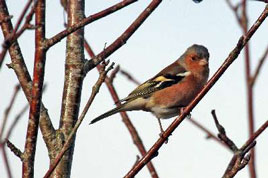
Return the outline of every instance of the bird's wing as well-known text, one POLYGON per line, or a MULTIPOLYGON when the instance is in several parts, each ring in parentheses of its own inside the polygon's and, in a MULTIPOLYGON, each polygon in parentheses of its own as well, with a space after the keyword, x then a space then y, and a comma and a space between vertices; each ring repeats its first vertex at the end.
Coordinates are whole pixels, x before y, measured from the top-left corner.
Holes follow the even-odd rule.
POLYGON ((178 69, 174 74, 174 69, 172 73, 165 72, 164 70, 157 74, 156 76, 149 80, 145 82, 139 86, 134 90, 125 98, 119 101, 128 101, 141 97, 145 98, 150 96, 153 92, 160 90, 178 83, 183 80, 186 76, 190 74, 191 73, 185 70, 186 69, 181 68, 178 72, 178 69))

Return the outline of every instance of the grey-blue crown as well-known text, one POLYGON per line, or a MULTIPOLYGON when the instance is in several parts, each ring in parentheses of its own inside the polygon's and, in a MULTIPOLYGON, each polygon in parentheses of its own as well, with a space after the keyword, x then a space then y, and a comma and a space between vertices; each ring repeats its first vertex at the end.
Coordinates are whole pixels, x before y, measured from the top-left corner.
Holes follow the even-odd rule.
POLYGON ((201 45, 193 44, 195 45, 193 45, 187 49, 186 53, 190 52, 194 52, 192 51, 196 52, 199 57, 209 59, 209 53, 207 48, 201 45))

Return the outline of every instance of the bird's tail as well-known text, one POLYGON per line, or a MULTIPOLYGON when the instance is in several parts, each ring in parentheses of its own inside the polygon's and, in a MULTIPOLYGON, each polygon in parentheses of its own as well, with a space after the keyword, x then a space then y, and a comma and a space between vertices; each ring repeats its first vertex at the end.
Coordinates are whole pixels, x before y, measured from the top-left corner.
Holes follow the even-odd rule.
POLYGON ((123 110, 124 109, 124 105, 126 104, 123 104, 119 106, 103 114, 92 120, 89 124, 92 124, 99 121, 103 119, 119 112, 123 110))

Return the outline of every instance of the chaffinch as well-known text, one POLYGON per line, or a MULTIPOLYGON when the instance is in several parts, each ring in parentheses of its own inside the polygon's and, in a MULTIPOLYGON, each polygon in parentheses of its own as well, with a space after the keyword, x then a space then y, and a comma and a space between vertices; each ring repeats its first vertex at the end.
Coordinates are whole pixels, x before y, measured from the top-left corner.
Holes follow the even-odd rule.
POLYGON ((200 45, 194 44, 185 51, 183 55, 178 58, 175 62, 165 68, 152 78, 140 85, 125 98, 121 100, 123 103, 119 106, 99 116, 91 121, 90 124, 94 123, 109 116, 122 111, 142 110, 144 111, 151 112, 157 117, 160 127, 162 133, 163 131, 161 124, 160 119, 165 119, 170 118, 176 116, 180 113, 180 109, 187 106, 207 82, 209 73, 208 60, 209 62, 209 53, 206 47, 200 45))

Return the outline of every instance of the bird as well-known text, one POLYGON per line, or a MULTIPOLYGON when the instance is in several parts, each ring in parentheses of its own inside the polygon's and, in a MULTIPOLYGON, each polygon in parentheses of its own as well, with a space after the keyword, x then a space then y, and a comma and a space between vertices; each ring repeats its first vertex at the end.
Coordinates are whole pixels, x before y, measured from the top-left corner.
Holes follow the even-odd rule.
POLYGON ((193 44, 174 62, 162 70, 152 78, 146 81, 140 85, 135 89, 125 98, 120 100, 122 104, 107 112, 97 117, 89 123, 92 124, 97 122, 112 115, 122 111, 127 111, 140 110, 150 112, 157 118, 160 128, 161 133, 163 133, 163 128, 160 119, 166 119, 177 116, 179 115, 180 111, 190 103, 207 82, 209 74, 209 53, 207 48, 203 45, 193 44))

